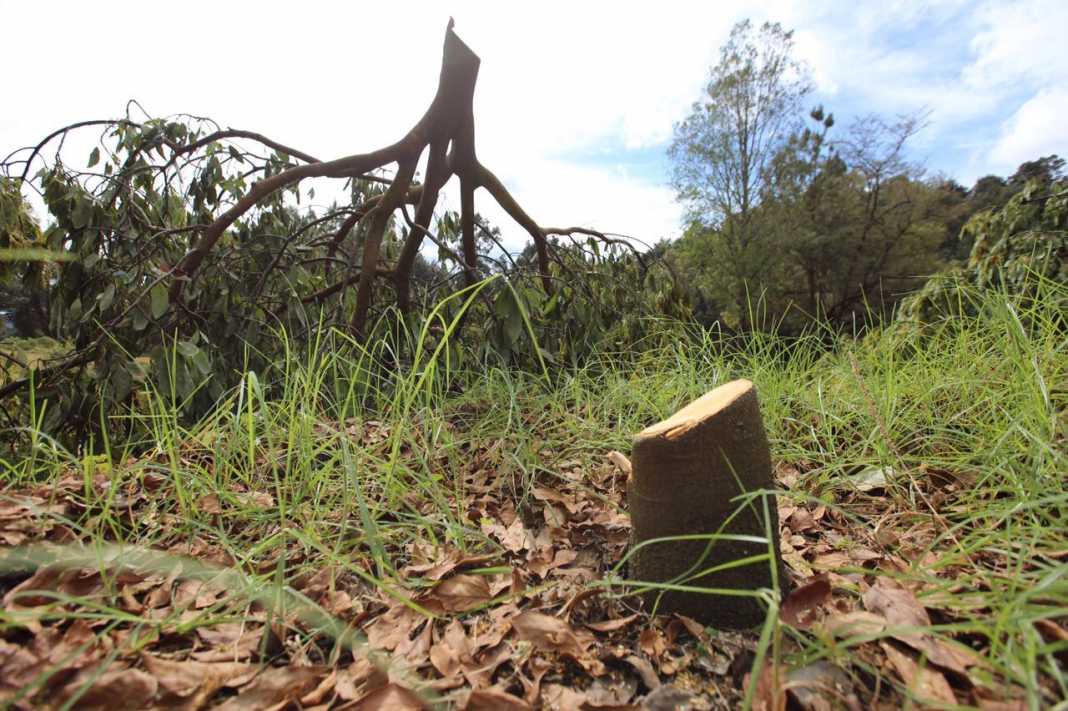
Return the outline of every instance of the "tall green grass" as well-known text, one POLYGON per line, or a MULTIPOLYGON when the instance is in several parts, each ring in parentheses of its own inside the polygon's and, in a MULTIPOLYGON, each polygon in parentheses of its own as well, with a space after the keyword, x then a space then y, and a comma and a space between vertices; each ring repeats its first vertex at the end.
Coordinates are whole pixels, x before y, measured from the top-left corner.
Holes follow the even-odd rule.
MULTIPOLYGON (((975 673, 1012 684, 1037 708, 1068 692, 1068 680, 1056 657, 1067 645, 1043 641, 1033 623, 1068 610, 1068 508, 1065 410, 1068 405, 1068 339, 1056 304, 1065 302, 1066 286, 1044 280, 1035 298, 1024 301, 999 293, 978 294, 979 314, 907 331, 888 329, 855 341, 817 332, 786 342, 764 334, 732 339, 717 332, 664 322, 655 336, 622 352, 601 351, 580 368, 521 372, 494 361, 464 362, 448 339, 460 322, 439 308, 414 336, 400 336, 383 325, 365 345, 329 331, 302 347, 290 346, 268 373, 249 373, 214 413, 192 426, 179 421, 177 395, 147 388, 138 414, 100 412, 100 418, 134 418, 142 440, 103 444, 104 458, 63 450, 27 422, 33 453, 16 461, 0 461, 5 489, 80 477, 84 515, 62 522, 89 548, 110 545, 165 549, 182 543, 224 552, 253 588, 281 591, 296 578, 327 568, 403 601, 414 583, 398 575, 400 553, 411 540, 445 543, 475 552, 495 548, 461 508, 464 468, 472 451, 493 446, 497 475, 520 503, 538 476, 553 476, 562 461, 598 462, 610 448, 628 451, 631 435, 723 381, 745 376, 756 383, 776 462, 804 473, 797 487, 784 495, 840 508, 864 541, 878 525, 906 534, 919 524, 931 532, 909 556, 912 566, 896 575, 938 593, 935 635, 966 640, 985 655, 990 666, 975 673), (850 509, 851 476, 873 465, 892 473, 884 498, 850 509), (118 494, 130 483, 149 489, 162 483, 174 494, 150 499, 148 512, 130 519, 118 494), (99 475, 111 479, 108 488, 93 485, 99 475), (269 506, 250 494, 270 494, 269 506), (400 352, 415 355, 401 366, 400 352)), ((788 630, 786 645, 770 617, 759 650, 792 667, 820 658, 850 665, 852 646, 868 640, 837 641, 788 630)), ((204 624, 242 615, 248 601, 232 600, 205 611, 204 624)), ((125 612, 94 599, 94 615, 124 621, 125 612)), ((459 303, 476 297, 477 286, 454 297, 459 303)))

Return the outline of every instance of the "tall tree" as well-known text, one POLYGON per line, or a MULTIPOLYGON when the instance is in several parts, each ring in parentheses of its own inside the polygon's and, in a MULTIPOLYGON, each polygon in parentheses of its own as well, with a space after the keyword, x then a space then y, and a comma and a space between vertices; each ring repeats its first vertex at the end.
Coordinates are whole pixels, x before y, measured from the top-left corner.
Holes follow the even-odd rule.
POLYGON ((688 211, 692 230, 709 232, 708 247, 723 266, 724 281, 718 298, 729 301, 743 326, 747 326, 748 285, 757 275, 767 270, 769 253, 760 245, 762 232, 756 223, 756 208, 774 183, 774 159, 799 128, 805 97, 813 90, 807 68, 792 57, 794 35, 777 23, 766 23, 757 28, 748 19, 735 25, 714 66, 702 100, 695 103, 688 118, 676 125, 670 150, 673 185, 688 211))

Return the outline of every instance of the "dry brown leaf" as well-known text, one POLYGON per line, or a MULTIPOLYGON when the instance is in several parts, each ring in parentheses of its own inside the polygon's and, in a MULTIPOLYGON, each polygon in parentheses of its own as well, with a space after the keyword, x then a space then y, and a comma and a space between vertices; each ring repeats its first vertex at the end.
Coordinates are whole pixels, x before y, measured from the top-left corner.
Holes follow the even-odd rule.
POLYGON ((446 627, 440 639, 431 646, 429 653, 431 663, 443 677, 450 677, 458 673, 464 665, 472 663, 472 653, 474 648, 463 626, 459 621, 454 619, 446 627))
POLYGON ((387 676, 380 670, 365 656, 358 656, 352 664, 345 668, 338 670, 335 690, 339 698, 345 701, 351 701, 361 697, 373 689, 379 688, 388 682, 387 676))
POLYGON ((219 514, 223 513, 223 508, 220 500, 218 496, 213 494, 209 494, 199 498, 197 502, 197 507, 201 512, 209 514, 219 514))
POLYGON ((883 649, 892 665, 908 689, 911 696, 921 703, 928 704, 943 704, 956 705, 957 701, 951 687, 940 672, 928 666, 921 666, 909 655, 897 649, 893 644, 881 643, 883 649))
POLYGON ((812 529, 816 526, 813 514, 806 509, 799 507, 792 512, 786 522, 790 529, 796 533, 802 533, 812 529))
POLYGON ((48 604, 54 600, 53 596, 33 595, 33 591, 51 592, 56 590, 62 571, 55 568, 39 568, 31 577, 11 589, 3 598, 3 607, 7 609, 25 608, 48 604))
POLYGON ((429 661, 429 655, 432 639, 433 626, 431 621, 427 620, 422 625, 420 631, 412 637, 401 642, 392 652, 395 656, 403 658, 409 662, 414 669, 422 666, 429 661))
MULTIPOLYGON (((1047 644, 1062 644, 1068 641, 1068 631, 1054 620, 1046 618, 1034 620, 1033 625, 1047 644)), ((1054 656, 1068 667, 1068 650, 1062 646, 1060 650, 1054 653, 1054 656)))
POLYGON ((811 564, 811 568, 818 570, 834 570, 849 567, 852 561, 849 555, 843 552, 831 552, 822 554, 816 556, 811 564))
POLYGON ((501 545, 507 550, 513 553, 518 553, 525 549, 529 548, 532 542, 532 537, 525 527, 521 518, 518 517, 505 529, 503 534, 500 538, 501 545))
POLYGON ((930 618, 923 606, 912 592, 888 578, 880 577, 872 587, 863 594, 862 598, 866 608, 885 617, 891 627, 904 629, 891 629, 891 635, 926 655, 929 661, 962 676, 966 675, 966 668, 981 663, 977 656, 964 648, 938 639, 922 629, 931 626, 930 618))
POLYGON ((386 650, 393 650, 403 643, 407 642, 416 628, 427 619, 424 615, 406 605, 398 603, 376 618, 364 628, 370 644, 374 647, 386 650))
POLYGON ((804 711, 830 711, 841 706, 837 701, 849 697, 852 693, 852 680, 842 668, 825 660, 821 660, 795 670, 788 673, 785 687, 798 706, 804 711))
POLYGON ((496 689, 474 690, 469 696, 466 704, 463 708, 467 711, 530 711, 532 707, 525 701, 502 690, 496 689))
POLYGON ((482 606, 492 599, 489 587, 489 582, 486 576, 478 575, 456 574, 437 584, 429 594, 424 597, 438 601, 446 612, 466 612, 482 606))
POLYGON ((653 691, 661 686, 660 679, 652 665, 649 661, 636 655, 631 655, 623 659, 637 671, 647 689, 653 691))
POLYGON ((909 590, 885 577, 876 578, 876 584, 863 593, 862 597, 865 608, 886 618, 891 625, 913 627, 929 627, 931 623, 929 616, 914 594, 909 590))
POLYGON ((498 667, 512 658, 512 649, 508 644, 503 642, 479 652, 470 666, 464 665, 462 671, 465 678, 474 689, 489 688, 492 684, 492 679, 498 667))
POLYGON ((208 645, 207 649, 199 650, 190 654, 194 659, 205 662, 236 661, 247 659, 257 653, 263 639, 264 627, 251 627, 246 623, 223 623, 210 627, 197 627, 196 634, 208 645))
POLYGON ((315 705, 322 703, 325 698, 334 691, 336 684, 338 674, 337 669, 331 669, 327 675, 323 678, 315 689, 301 697, 299 700, 301 707, 306 710, 315 705))
POLYGON ((534 498, 541 501, 552 502, 562 505, 571 515, 577 513, 585 506, 584 502, 576 501, 574 496, 569 496, 559 491, 543 487, 534 487, 531 492, 534 498))
POLYGON ((215 707, 214 711, 257 711, 294 702, 316 689, 320 680, 330 671, 326 668, 288 666, 284 667, 267 668, 244 687, 238 695, 215 707))
POLYGON ((255 669, 253 665, 245 663, 229 662, 208 663, 195 661, 175 661, 144 653, 141 658, 146 670, 156 679, 161 689, 176 696, 183 697, 199 696, 205 699, 228 682, 246 675, 255 669))
POLYGON ((578 632, 564 621, 554 617, 540 613, 529 611, 512 618, 511 623, 520 639, 532 643, 536 649, 547 652, 554 652, 571 658, 591 673, 598 674, 603 671, 603 664, 588 654, 588 650, 593 641, 592 636, 578 632))
POLYGON ((638 613, 629 615, 629 616, 597 622, 585 623, 585 627, 595 631, 605 633, 619 630, 629 625, 639 617, 638 613))
POLYGON ((96 669, 84 669, 66 684, 53 701, 55 707, 59 708, 76 697, 73 707, 83 711, 103 711, 116 708, 116 701, 120 699, 124 708, 142 708, 157 694, 158 684, 154 677, 143 671, 118 666, 109 669, 98 676, 96 669), (82 691, 87 683, 89 688, 82 691))
POLYGON ((638 683, 633 677, 623 675, 618 672, 612 672, 609 674, 598 678, 584 691, 586 699, 581 708, 586 709, 616 709, 627 706, 637 691, 638 683))
POLYGON ((560 684, 546 684, 543 688, 541 698, 543 707, 555 711, 572 711, 580 708, 586 699, 585 695, 568 686, 560 684))
POLYGON ((820 626, 824 632, 838 638, 846 638, 864 636, 876 636, 882 634, 889 624, 885 618, 874 613, 858 610, 847 614, 830 617, 823 620, 820 626))
POLYGON ((813 624, 815 612, 831 597, 831 585, 826 575, 819 575, 807 581, 790 592, 782 604, 781 613, 781 619, 788 624, 798 629, 808 629, 813 624))
POLYGON ((655 660, 659 659, 667 649, 667 643, 662 633, 654 627, 648 627, 641 632, 639 639, 639 647, 648 656, 655 660))
MULTIPOLYGON (((787 695, 784 685, 786 678, 785 670, 773 664, 765 664, 762 669, 757 679, 752 699, 752 711, 785 711, 786 707, 787 695)), ((752 682, 752 678, 747 678, 746 687, 752 682)))
POLYGON ((372 691, 356 701, 341 707, 347 711, 422 711, 427 707, 415 693, 395 683, 389 683, 372 691))
POLYGON ((642 701, 641 708, 645 711, 675 711, 692 708, 694 699, 693 694, 673 684, 665 684, 650 692, 642 701))
POLYGON ((672 622, 677 622, 683 626, 696 640, 707 647, 710 643, 709 635, 705 626, 690 617, 676 613, 672 622))
POLYGON ((528 555, 527 562, 527 568, 540 578, 544 578, 549 571, 569 564, 575 561, 578 556, 576 551, 568 549, 554 550, 550 547, 546 547, 528 555))

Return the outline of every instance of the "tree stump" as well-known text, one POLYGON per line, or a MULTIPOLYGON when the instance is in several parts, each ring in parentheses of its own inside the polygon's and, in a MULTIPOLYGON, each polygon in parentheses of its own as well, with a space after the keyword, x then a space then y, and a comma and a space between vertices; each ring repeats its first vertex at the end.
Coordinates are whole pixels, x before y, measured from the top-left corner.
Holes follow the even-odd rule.
MULTIPOLYGON (((712 390, 668 418, 643 430, 633 439, 632 472, 626 485, 632 524, 632 546, 656 538, 701 534, 731 534, 766 538, 763 499, 754 496, 748 504, 734 499, 745 492, 772 488, 771 457, 755 389, 749 380, 735 380, 712 390)), ((778 516, 774 496, 768 503, 775 558, 709 572, 702 571, 752 556, 769 553, 767 543, 719 539, 681 540, 648 544, 632 553, 628 576, 631 580, 743 591, 773 587, 772 564, 782 573, 778 539, 778 516)), ((711 626, 740 629, 760 624, 766 616, 763 607, 755 597, 701 592, 651 590, 644 595, 647 605, 656 604, 657 612, 684 614, 711 626)))

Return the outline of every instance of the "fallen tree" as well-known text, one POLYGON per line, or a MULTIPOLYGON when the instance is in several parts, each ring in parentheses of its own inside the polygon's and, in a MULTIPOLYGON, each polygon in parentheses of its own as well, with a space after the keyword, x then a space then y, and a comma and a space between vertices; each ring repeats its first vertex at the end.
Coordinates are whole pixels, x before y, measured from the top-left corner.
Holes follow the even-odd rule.
POLYGON ((147 367, 160 389, 203 412, 235 381, 240 370, 268 367, 278 332, 307 335, 323 326, 343 328, 358 343, 373 343, 384 320, 391 320, 394 336, 418 327, 419 309, 492 274, 505 274, 509 283, 478 294, 487 312, 478 328, 496 327, 506 357, 512 357, 531 320, 562 324, 557 344, 598 332, 593 321, 620 322, 619 313, 642 313, 631 306, 643 300, 663 314, 679 304, 672 277, 651 288, 649 264, 630 238, 579 227, 546 227, 535 221, 476 153, 472 102, 480 60, 454 32, 451 20, 445 34, 438 88, 424 115, 398 140, 377 150, 326 160, 256 132, 222 126, 207 118, 185 115, 157 119, 131 101, 124 118, 82 121, 56 130, 35 145, 9 154, 0 167, 22 189, 36 190, 44 199, 51 221, 41 245, 65 255, 50 282, 50 332, 75 346, 66 357, 40 366, 36 373, 0 376, 0 399, 27 389, 35 377, 35 397, 80 398, 61 410, 82 409, 82 420, 99 419, 83 412, 101 399, 126 402, 147 367), (481 187, 530 236, 531 254, 514 257, 503 250, 498 233, 477 216, 474 196, 481 187), (301 196, 314 197, 307 181, 324 178, 345 181, 349 196, 323 211, 301 211, 301 196), (71 132, 102 130, 85 170, 73 169, 61 156, 71 132), (445 219, 437 211, 441 191, 453 177, 460 183, 460 212, 445 219), (422 256, 427 239, 438 246, 439 263, 431 263, 422 256))
POLYGON ((332 246, 338 245, 359 222, 370 222, 364 245, 352 329, 358 335, 363 335, 372 298, 372 283, 376 277, 391 277, 401 311, 411 308, 410 289, 412 266, 429 229, 440 191, 453 176, 459 179, 461 195, 461 234, 466 283, 472 284, 477 280, 474 192, 484 187, 498 203, 533 239, 544 290, 550 292, 548 235, 586 234, 607 241, 616 241, 597 231, 578 228, 543 228, 528 215, 493 172, 477 160, 472 102, 480 60, 454 32, 451 19, 445 34, 442 67, 436 95, 422 118, 399 141, 378 150, 323 162, 299 153, 307 162, 257 182, 242 199, 204 229, 201 237, 176 268, 170 298, 179 297, 185 280, 191 280, 226 229, 271 193, 310 177, 357 177, 396 163, 396 174, 386 190, 353 212, 336 233, 332 246), (405 202, 416 206, 414 224, 394 266, 381 269, 381 244, 390 219, 405 202), (414 184, 415 173, 423 152, 429 152, 425 182, 414 184))

